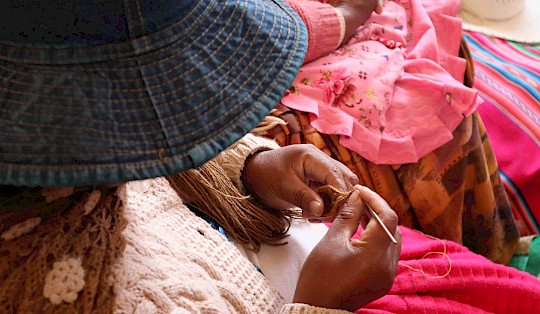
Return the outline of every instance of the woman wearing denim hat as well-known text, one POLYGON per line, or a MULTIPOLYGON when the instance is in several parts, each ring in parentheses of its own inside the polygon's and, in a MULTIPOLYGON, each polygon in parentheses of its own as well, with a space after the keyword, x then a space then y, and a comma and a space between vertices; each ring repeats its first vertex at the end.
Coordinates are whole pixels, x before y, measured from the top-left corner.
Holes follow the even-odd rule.
MULTIPOLYGON (((358 180, 348 169, 310 146, 294 146, 278 149, 273 142, 246 134, 270 111, 291 84, 306 52, 306 30, 293 11, 280 1, 116 1, 38 3, 34 1, 15 1, 0 4, 2 31, 0 41, 1 79, 0 184, 0 308, 7 313, 97 313, 240 312, 247 313, 290 312, 329 313, 369 306, 398 310, 405 303, 393 302, 396 292, 382 298, 390 289, 397 271, 407 275, 407 269, 397 269, 402 239, 395 214, 377 194, 358 186, 306 261, 291 267, 291 279, 300 278, 289 304, 256 267, 219 232, 224 229, 238 243, 255 250, 260 242, 294 242, 295 238, 284 238, 295 212, 285 209, 296 204, 310 217, 322 211, 322 200, 307 184, 328 184, 342 191, 350 191, 358 180), (265 195, 254 195, 262 204, 249 201, 244 212, 245 197, 223 180, 225 173, 236 183, 257 181, 265 195), (362 200, 369 204, 399 243, 393 244, 380 224, 364 215, 362 200), (361 219, 365 230, 357 240, 351 240, 361 219), (280 209, 259 210, 258 204, 280 209), (191 208, 177 195, 184 195, 191 208)), ((531 278, 491 264, 487 267, 519 278, 519 283, 530 282, 531 278)), ((453 250, 474 260, 476 256, 456 245, 453 250)), ((513 292, 532 299, 536 290, 513 292)), ((498 291, 514 291, 516 286, 509 283, 498 291)), ((407 251, 411 260, 417 254, 407 251)))
MULTIPOLYGON (((32 1, 16 1, 0 4, 4 22, 0 39, 2 67, 1 185, 1 219, 0 296, 2 312, 30 313, 189 312, 203 311, 263 313, 276 311, 293 312, 310 305, 285 305, 281 296, 234 246, 194 213, 201 212, 186 207, 164 177, 122 184, 117 183, 171 175, 196 167, 222 179, 225 172, 210 167, 220 165, 239 176, 244 158, 257 151, 277 148, 274 142, 248 135, 236 142, 258 124, 287 90, 306 54, 307 32, 297 15, 282 1, 114 1, 37 3, 32 1), (232 147, 212 162, 206 162, 235 142, 232 147)), ((246 167, 245 176, 261 172, 281 177, 283 185, 267 187, 278 193, 272 200, 287 208, 289 203, 320 212, 323 200, 304 183, 311 181, 349 191, 358 180, 348 169, 309 145, 260 152, 246 167)), ((387 292, 392 282, 401 245, 391 244, 383 231, 373 224, 368 249, 343 258, 349 262, 369 264, 371 271, 381 275, 346 291, 312 291, 308 283, 297 289, 299 302, 327 298, 326 306, 339 309, 339 300, 354 293, 365 292, 354 307, 359 307, 387 292), (378 261, 364 263, 368 256, 379 256, 378 261)), ((231 220, 240 220, 229 232, 257 246, 263 240, 280 242, 294 213, 286 209, 260 217, 229 214, 231 220), (253 219, 263 227, 253 226, 255 237, 242 231, 253 219)), ((337 251, 355 248, 348 240, 357 228, 361 210, 359 195, 366 197, 399 240, 395 216, 387 205, 367 190, 353 194, 356 204, 338 216, 333 228, 341 240, 337 251)), ((168 178, 177 189, 182 176, 189 179, 189 173, 168 178)), ((230 196, 226 184, 213 194, 230 196)), ((207 186, 202 180, 185 188, 207 186)))

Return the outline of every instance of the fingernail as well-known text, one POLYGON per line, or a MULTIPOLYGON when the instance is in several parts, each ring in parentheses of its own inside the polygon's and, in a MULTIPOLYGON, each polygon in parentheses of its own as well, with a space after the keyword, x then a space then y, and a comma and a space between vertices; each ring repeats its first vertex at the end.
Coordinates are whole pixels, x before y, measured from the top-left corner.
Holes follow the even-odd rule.
POLYGON ((311 213, 317 216, 321 216, 322 215, 321 204, 319 201, 314 200, 312 201, 311 201, 309 210, 310 210, 311 213))
POLYGON ((369 191, 374 191, 372 190, 368 187, 363 185, 358 185, 360 184, 356 185, 355 185, 354 189, 360 191, 364 190, 369 191))
POLYGON ((355 204, 359 203, 360 199, 360 193, 355 189, 352 193, 350 197, 349 198, 349 203, 354 204, 355 204))

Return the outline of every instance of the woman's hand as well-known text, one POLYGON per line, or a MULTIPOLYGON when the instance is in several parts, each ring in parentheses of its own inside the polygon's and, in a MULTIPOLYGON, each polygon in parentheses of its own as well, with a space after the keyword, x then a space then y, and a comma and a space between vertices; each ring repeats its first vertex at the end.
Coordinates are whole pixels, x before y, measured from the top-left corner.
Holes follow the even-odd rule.
POLYGON ((401 233, 397 227, 398 219, 396 214, 379 195, 365 187, 356 186, 348 201, 333 222, 327 234, 309 255, 302 268, 294 298, 294 303, 302 303, 320 307, 341 309, 354 311, 383 296, 391 289, 395 277, 401 249, 401 233), (375 218, 368 219, 362 199, 371 206, 397 240, 397 244, 393 243, 375 218), (360 221, 367 223, 359 239, 350 240, 356 232, 360 221))
POLYGON ((350 191, 354 185, 358 183, 358 179, 354 173, 344 165, 328 156, 311 144, 298 144, 272 150, 259 152, 247 159, 242 174, 242 180, 244 185, 250 192, 254 196, 266 206, 283 209, 297 206, 303 209, 303 215, 307 218, 316 218, 324 213, 324 205, 321 196, 316 192, 319 186, 329 184, 342 191, 350 191))
POLYGON ((379 14, 382 13, 384 0, 332 0, 328 2, 343 14, 345 22, 345 35, 343 41, 344 44, 354 35, 359 27, 364 24, 374 11, 379 14))

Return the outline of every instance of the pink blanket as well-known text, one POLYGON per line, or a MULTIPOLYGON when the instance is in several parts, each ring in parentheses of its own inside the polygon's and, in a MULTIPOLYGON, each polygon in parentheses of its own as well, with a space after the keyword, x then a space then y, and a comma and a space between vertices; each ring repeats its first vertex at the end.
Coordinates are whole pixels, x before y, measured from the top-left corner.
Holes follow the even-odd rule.
POLYGON ((538 313, 540 306, 540 280, 531 275, 513 268, 494 263, 479 255, 473 253, 464 247, 453 242, 429 239, 424 235, 416 231, 401 227, 403 238, 403 245, 400 264, 394 285, 390 293, 386 296, 368 305, 366 309, 360 309, 357 313, 483 313, 538 313), (448 258, 439 253, 444 252, 445 248, 448 258), (435 253, 424 256, 428 252, 435 253))

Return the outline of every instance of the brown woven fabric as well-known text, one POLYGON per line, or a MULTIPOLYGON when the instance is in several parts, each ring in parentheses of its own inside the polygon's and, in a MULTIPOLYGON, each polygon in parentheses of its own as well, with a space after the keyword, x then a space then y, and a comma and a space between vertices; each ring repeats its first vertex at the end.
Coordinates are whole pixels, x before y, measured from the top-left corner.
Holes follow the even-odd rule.
POLYGON ((501 182, 497 165, 490 142, 483 124, 477 113, 465 119, 453 133, 454 139, 421 159, 417 163, 395 166, 374 164, 338 143, 339 136, 322 134, 310 126, 308 114, 296 111, 280 112, 274 110, 273 115, 278 116, 287 121, 288 125, 279 125, 268 131, 266 136, 275 139, 281 146, 304 143, 311 143, 330 156, 344 163, 359 177, 360 183, 379 193, 399 215, 401 225, 417 229, 436 237, 452 240, 465 245, 473 251, 500 263, 508 263, 512 255, 519 236, 507 197, 501 182))
POLYGON ((22 189, 4 187, 0 196, 0 232, 2 236, 0 250, 0 313, 111 313, 114 307, 113 272, 112 266, 121 253, 125 244, 121 234, 125 224, 121 211, 121 202, 117 197, 115 188, 101 188, 92 202, 88 202, 92 188, 84 189, 75 189, 72 194, 52 201, 46 200, 41 189, 22 189), (79 292, 75 301, 71 303, 65 302, 54 304, 44 296, 45 275, 53 268, 53 264, 66 258, 79 259, 84 270, 84 288, 79 292), (7 232, 28 219, 41 219, 35 228, 12 238, 6 239, 7 232))

